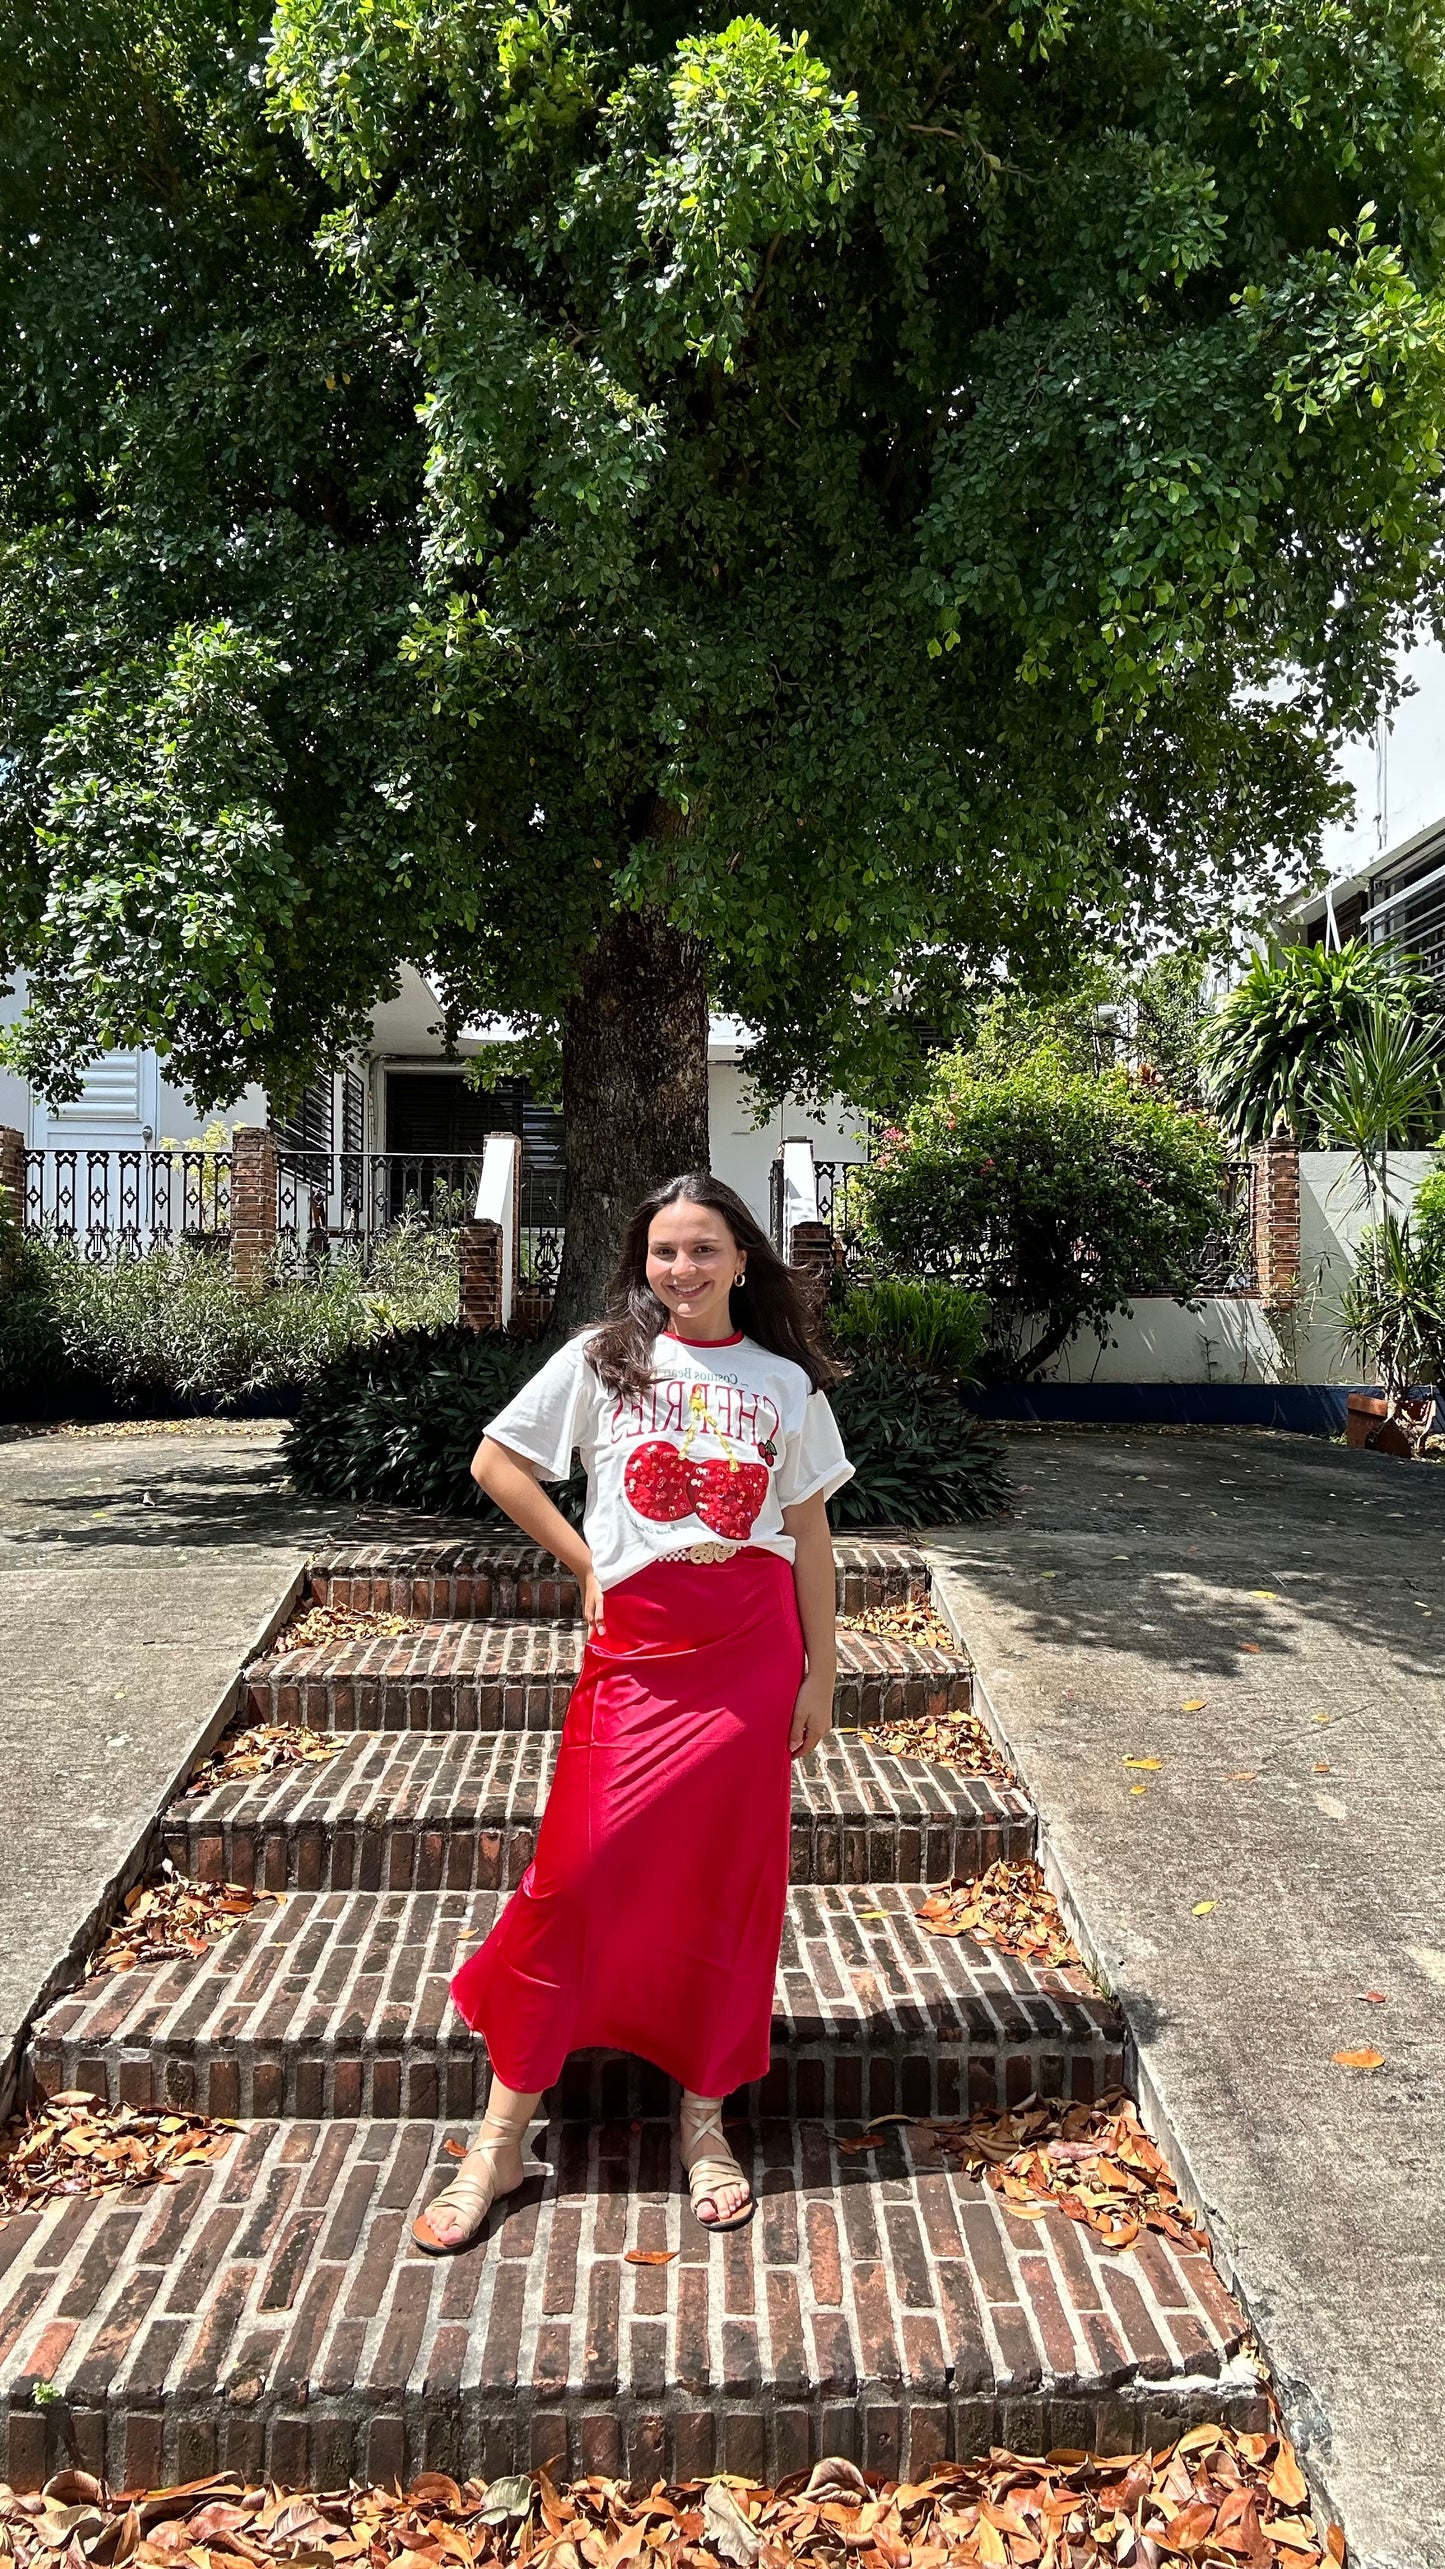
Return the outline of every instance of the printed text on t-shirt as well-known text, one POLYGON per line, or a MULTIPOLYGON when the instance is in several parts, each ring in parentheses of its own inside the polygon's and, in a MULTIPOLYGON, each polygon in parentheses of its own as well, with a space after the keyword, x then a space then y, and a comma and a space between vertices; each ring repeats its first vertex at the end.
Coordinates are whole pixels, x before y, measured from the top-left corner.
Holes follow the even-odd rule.
POLYGON ((668 1431, 681 1434, 690 1425, 727 1438, 746 1439, 754 1444, 775 1441, 781 1433, 780 1413, 767 1394, 756 1394, 718 1383, 701 1384, 678 1379, 655 1382, 638 1398, 615 1400, 610 1414, 609 1431, 611 1443, 668 1431))

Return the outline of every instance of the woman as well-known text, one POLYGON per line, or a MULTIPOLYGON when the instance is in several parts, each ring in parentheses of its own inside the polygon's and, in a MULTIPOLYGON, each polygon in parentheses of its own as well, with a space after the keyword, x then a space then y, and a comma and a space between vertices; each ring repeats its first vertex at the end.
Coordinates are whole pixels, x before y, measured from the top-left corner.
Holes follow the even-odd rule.
POLYGON ((649 2059, 682 2083, 681 2149, 696 2217, 719 2231, 742 2226, 755 2206, 721 2129, 723 2097, 767 2072, 772 2002, 788 1875, 791 1764, 829 1733, 835 1672, 835 1582, 826 1500, 851 1474, 822 1385, 833 1379, 797 1282, 733 1190, 703 1174, 663 1185, 628 1220, 605 1319, 555 1354, 490 1425, 471 1469, 512 1521, 561 1559, 580 1585, 587 1641, 532 1865, 487 1940, 451 1983, 456 2006, 485 2039, 494 2070, 485 2118, 455 2177, 416 2220, 412 2236, 431 2253, 453 2253, 475 2240, 494 2201, 523 2182, 521 2142, 540 2098, 575 2047, 623 2048, 649 2059), (587 1471, 582 1532, 567 1523, 539 1483, 566 1476, 577 1448, 587 1471))

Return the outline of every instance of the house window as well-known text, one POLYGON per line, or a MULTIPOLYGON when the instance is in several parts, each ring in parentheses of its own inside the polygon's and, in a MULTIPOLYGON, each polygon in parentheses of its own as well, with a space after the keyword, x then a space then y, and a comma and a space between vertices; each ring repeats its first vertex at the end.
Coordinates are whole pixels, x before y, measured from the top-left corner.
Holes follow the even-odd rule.
POLYGON ((354 1071, 348 1070, 343 1075, 341 1090, 341 1148, 344 1154, 353 1155, 361 1153, 364 1147, 364 1118, 365 1090, 363 1081, 354 1071))
POLYGON ((333 1115, 333 1091, 331 1078, 307 1084, 301 1095, 295 1115, 290 1120, 278 1120, 274 1126, 278 1140, 285 1149, 329 1154, 332 1147, 333 1115))

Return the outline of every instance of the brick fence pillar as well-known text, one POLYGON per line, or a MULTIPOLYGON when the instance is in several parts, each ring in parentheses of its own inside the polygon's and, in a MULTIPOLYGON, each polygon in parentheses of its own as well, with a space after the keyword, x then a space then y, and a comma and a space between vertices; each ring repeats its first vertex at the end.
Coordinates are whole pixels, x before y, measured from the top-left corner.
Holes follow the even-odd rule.
POLYGON ((1264 1305, 1279 1307, 1293 1301, 1298 1290, 1301 1266, 1301 1231, 1298 1145, 1291 1134, 1273 1134, 1253 1155, 1253 1229, 1258 1292, 1264 1305))
POLYGON ((237 1126, 232 1134, 230 1194, 230 1268, 238 1282, 261 1289, 271 1278, 277 1234, 277 1153, 275 1136, 268 1128, 237 1126))
POLYGON ((459 1318, 462 1325, 480 1333, 498 1332, 503 1325, 503 1226, 493 1221, 470 1219, 459 1225, 459 1318))
POLYGON ((0 1124, 0 1190, 5 1198, 5 1209, 14 1221, 23 1225, 25 1210, 26 1180, 26 1146, 23 1134, 16 1128, 0 1124))
POLYGON ((820 1314, 825 1304, 836 1261, 834 1237, 828 1224, 816 1220, 804 1220, 793 1224, 790 1241, 790 1261, 793 1268, 801 1273, 815 1312, 820 1314))

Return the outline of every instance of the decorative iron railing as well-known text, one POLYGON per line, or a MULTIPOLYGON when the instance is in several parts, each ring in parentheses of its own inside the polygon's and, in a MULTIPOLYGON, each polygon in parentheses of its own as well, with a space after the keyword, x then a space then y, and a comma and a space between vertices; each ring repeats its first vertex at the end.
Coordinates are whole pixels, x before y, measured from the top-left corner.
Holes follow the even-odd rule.
MULTIPOLYGON (((287 1148, 277 1153, 277 1240, 314 1258, 329 1255, 333 1247, 352 1245, 361 1253, 404 1222, 435 1230, 454 1230, 473 1213, 483 1165, 480 1154, 326 1153, 287 1148)), ((535 1296, 551 1297, 560 1268, 566 1217, 566 1169, 523 1163, 519 1205, 519 1259, 522 1287, 535 1296)))
POLYGON ((140 1256, 155 1248, 179 1245, 223 1245, 229 1239, 231 1156, 201 1147, 158 1149, 67 1146, 29 1149, 25 1155, 25 1229, 46 1239, 71 1241, 89 1261, 140 1256))
MULTIPOLYGON (((1196 1266, 1191 1292, 1202 1295, 1254 1295, 1258 1290, 1254 1222, 1254 1167, 1248 1156, 1230 1162, 1218 1226, 1209 1234, 1196 1266)), ((831 1227, 847 1272, 860 1278, 872 1271, 872 1258, 863 1238, 858 1182, 864 1163, 814 1161, 819 1219, 831 1227)), ((966 1276, 974 1263, 963 1253, 953 1258, 935 1255, 919 1262, 914 1272, 942 1278, 966 1276)), ((780 1159, 772 1167, 772 1227, 775 1244, 781 1240, 784 1177, 780 1159)), ((1131 1289, 1140 1295, 1177 1291, 1177 1287, 1141 1277, 1131 1289)))
POLYGON ((814 1161, 819 1219, 831 1228, 846 1271, 859 1273, 869 1264, 861 1238, 861 1209, 857 1185, 865 1164, 857 1162, 814 1161))

